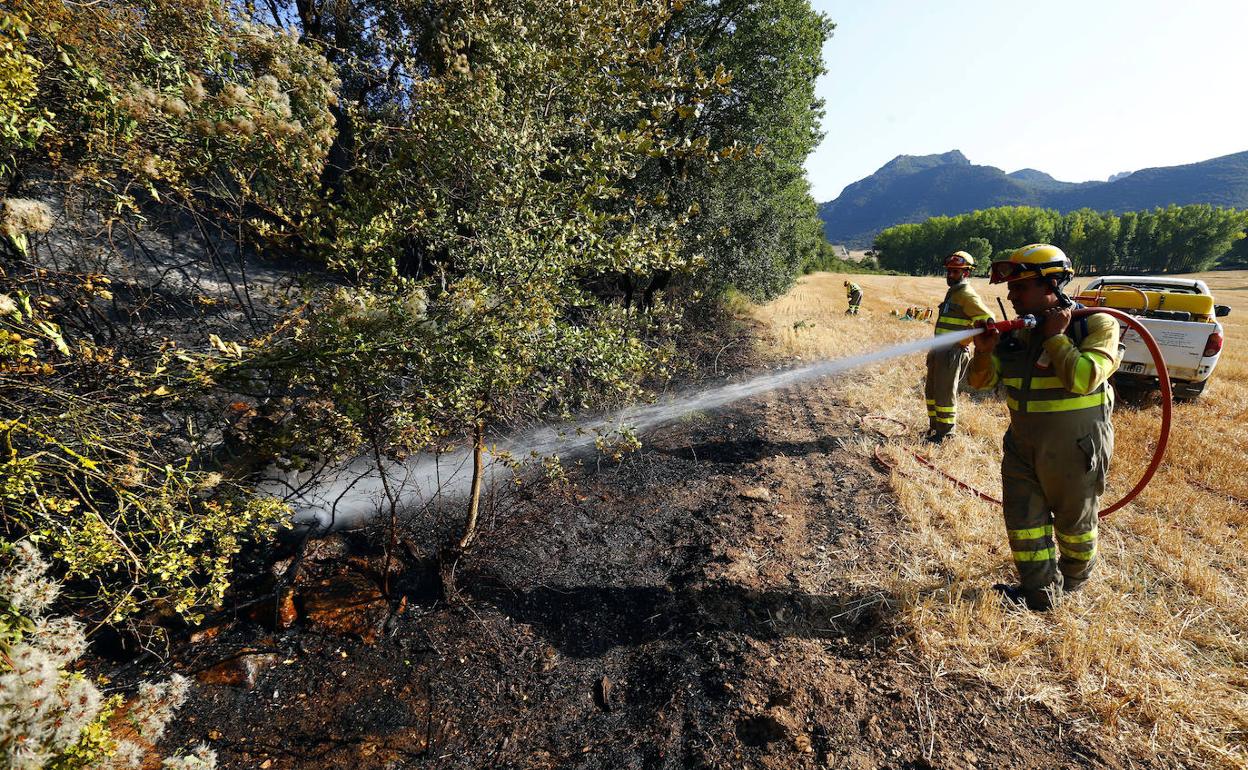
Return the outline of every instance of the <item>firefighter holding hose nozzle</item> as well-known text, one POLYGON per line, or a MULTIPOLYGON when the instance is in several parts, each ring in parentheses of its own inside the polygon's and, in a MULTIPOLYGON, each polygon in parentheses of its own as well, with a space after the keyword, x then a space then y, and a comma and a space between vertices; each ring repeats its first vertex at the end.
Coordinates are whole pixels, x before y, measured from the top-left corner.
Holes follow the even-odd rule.
POLYGON ((1113 392, 1108 381, 1122 359, 1118 323, 1109 315, 1093 314, 1071 323, 1071 303, 1062 290, 1074 275, 1070 260, 1058 247, 1037 243, 1015 250, 1008 259, 991 264, 990 283, 1008 283, 1008 298, 1017 313, 1036 317, 1036 327, 1002 334, 990 327, 974 339, 975 352, 969 367, 968 384, 979 391, 1004 384, 1011 423, 1004 437, 1001 471, 1005 525, 1020 584, 994 586, 1008 600, 1039 612, 1050 609, 1062 594, 1076 591, 1091 577, 1097 553, 1098 496, 1102 493, 1113 450, 1113 392))
MULTIPOLYGON (((925 397, 929 426, 925 439, 939 444, 955 429, 956 421, 957 391, 971 358, 968 348, 972 343, 969 339, 946 348, 933 350, 928 353, 926 363, 925 397)), ((940 304, 934 334, 965 331, 977 323, 993 320, 991 312, 968 281, 975 264, 973 257, 965 251, 957 251, 943 259, 948 289, 944 301, 940 304)))

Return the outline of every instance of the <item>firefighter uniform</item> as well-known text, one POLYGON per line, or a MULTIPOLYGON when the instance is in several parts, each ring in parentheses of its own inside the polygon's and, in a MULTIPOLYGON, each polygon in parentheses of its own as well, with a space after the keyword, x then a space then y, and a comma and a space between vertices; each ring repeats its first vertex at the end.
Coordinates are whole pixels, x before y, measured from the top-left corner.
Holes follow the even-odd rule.
MULTIPOLYGON (((973 340, 968 339, 949 348, 931 350, 927 356, 927 373, 925 387, 926 408, 929 421, 929 437, 938 441, 954 429, 956 422, 957 390, 971 358, 970 349, 973 340)), ((940 306, 935 328, 935 335, 967 330, 977 322, 994 320, 992 314, 965 277, 948 289, 945 299, 940 306)))
POLYGON ((857 315, 862 298, 862 290, 856 283, 845 281, 845 285, 847 292, 847 297, 849 302, 847 314, 857 315))
POLYGON ((1092 315, 1072 323, 1066 332, 1041 341, 1039 330, 1023 330, 1004 336, 989 359, 974 358, 967 381, 976 390, 1004 385, 1010 416, 1001 468, 1005 526, 1020 580, 1020 591, 1031 609, 1047 609, 1058 594, 1076 590, 1090 577, 1097 555, 1098 497, 1102 493, 1113 452, 1113 392, 1107 381, 1122 359, 1118 323, 1106 315, 1092 315))

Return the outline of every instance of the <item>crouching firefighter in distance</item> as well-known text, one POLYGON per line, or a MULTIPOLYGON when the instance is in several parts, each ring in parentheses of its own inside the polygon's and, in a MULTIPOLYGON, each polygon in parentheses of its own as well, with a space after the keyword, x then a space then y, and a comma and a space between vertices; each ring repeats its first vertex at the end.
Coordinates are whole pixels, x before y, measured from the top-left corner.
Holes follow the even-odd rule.
POLYGON ((862 300, 862 290, 856 283, 847 280, 843 283, 847 291, 848 305, 847 314, 858 315, 860 305, 862 300))
MULTIPOLYGON (((928 353, 925 395, 929 429, 925 437, 929 441, 939 443, 953 431, 956 425, 957 392, 971 359, 970 347, 973 340, 967 340, 943 349, 934 349, 928 353)), ((965 251, 957 251, 944 259, 948 290, 939 308, 935 329, 936 335, 967 330, 977 323, 994 321, 991 312, 969 283, 969 277, 975 265, 973 257, 965 251)))
POLYGON ((1097 556, 1098 497, 1103 491, 1113 451, 1113 391, 1107 381, 1122 359, 1118 323, 1108 315, 1093 314, 1071 324, 1072 303, 1062 291, 1074 274, 1069 258, 1054 245, 1034 244, 1015 250, 1008 259, 992 263, 990 283, 1008 283, 1008 298, 1018 315, 1035 315, 1037 327, 1003 334, 991 329, 974 338, 975 351, 968 374, 968 385, 979 390, 1005 385, 1011 424, 1004 437, 1001 468, 1004 520, 1020 582, 1018 586, 995 585, 1008 600, 1038 611, 1048 610, 1062 594, 1079 590, 1091 576, 1097 556))

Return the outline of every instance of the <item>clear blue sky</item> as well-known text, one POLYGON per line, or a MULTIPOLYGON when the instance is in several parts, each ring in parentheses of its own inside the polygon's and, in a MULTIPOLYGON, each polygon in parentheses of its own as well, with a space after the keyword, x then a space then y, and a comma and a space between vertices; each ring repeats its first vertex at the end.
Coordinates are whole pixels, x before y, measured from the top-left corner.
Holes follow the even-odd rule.
POLYGON ((1116 172, 1192 162, 1248 149, 1248 0, 946 0, 811 0, 838 26, 823 51, 827 72, 817 90, 826 103, 825 139, 806 164, 814 195, 819 202, 834 199, 845 185, 868 175, 898 154, 926 154, 959 149, 975 164, 998 166, 1008 172, 1031 166, 1066 181, 1102 180, 1116 172))

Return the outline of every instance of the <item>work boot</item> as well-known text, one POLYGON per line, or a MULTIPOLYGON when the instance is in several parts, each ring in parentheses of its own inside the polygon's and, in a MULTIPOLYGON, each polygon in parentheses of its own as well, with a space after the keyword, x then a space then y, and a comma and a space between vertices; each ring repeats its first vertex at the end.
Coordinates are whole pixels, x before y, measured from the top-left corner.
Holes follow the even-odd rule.
POLYGON ((947 431, 943 432, 935 430, 929 430, 923 437, 925 441, 935 444, 940 444, 944 441, 951 435, 951 431, 947 431))
POLYGON ((1064 577, 1063 582, 1063 593, 1067 594, 1074 593, 1080 590, 1088 580, 1084 579, 1073 579, 1069 577, 1064 577))
POLYGON ((1053 607, 1052 594, 1048 591, 1042 591, 1035 595, 1028 595, 1018 586, 999 583, 994 585, 993 589, 999 592, 1010 609, 1021 609, 1025 608, 1035 612, 1045 612, 1053 607))

